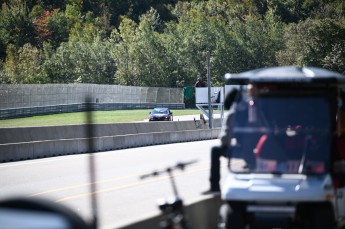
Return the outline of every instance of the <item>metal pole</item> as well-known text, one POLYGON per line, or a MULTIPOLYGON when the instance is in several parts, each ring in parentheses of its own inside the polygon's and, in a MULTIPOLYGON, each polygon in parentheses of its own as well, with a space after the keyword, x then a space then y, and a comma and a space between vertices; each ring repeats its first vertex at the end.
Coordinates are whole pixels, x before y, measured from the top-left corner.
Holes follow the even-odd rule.
POLYGON ((97 229, 98 227, 98 205, 96 193, 97 189, 96 176, 96 165, 95 158, 93 154, 95 151, 94 132, 94 128, 92 112, 93 108, 91 103, 93 101, 91 100, 92 96, 91 95, 85 100, 87 108, 86 117, 87 124, 86 125, 86 129, 88 140, 88 146, 89 156, 88 154, 89 161, 90 185, 91 200, 92 220, 91 224, 92 222, 91 228, 93 229, 97 229))
POLYGON ((209 118, 209 129, 212 129, 213 127, 213 118, 211 102, 211 80, 210 57, 210 53, 211 52, 207 51, 207 74, 208 90, 208 102, 209 118))
POLYGON ((179 197, 178 190, 177 192, 177 187, 172 173, 172 169, 170 168, 168 168, 167 171, 168 174, 172 185, 173 190, 175 197, 179 197))

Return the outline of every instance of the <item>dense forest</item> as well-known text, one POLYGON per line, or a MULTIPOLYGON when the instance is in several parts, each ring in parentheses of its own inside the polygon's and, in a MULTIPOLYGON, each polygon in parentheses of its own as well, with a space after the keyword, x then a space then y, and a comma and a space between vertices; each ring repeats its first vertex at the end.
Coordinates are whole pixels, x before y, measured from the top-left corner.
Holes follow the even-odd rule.
POLYGON ((136 86, 183 87, 193 85, 197 77, 206 77, 207 67, 206 55, 210 54, 212 82, 215 85, 222 85, 224 74, 228 72, 235 73, 255 68, 282 65, 315 66, 345 73, 345 0, 152 0, 0 0, 0 82, 13 84, 46 83, 85 83, 112 84, 136 86))

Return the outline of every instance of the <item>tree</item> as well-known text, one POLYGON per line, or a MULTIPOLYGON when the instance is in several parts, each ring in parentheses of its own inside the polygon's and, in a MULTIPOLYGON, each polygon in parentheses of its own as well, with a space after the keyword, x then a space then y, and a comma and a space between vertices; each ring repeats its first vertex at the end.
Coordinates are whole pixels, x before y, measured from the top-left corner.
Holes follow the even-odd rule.
POLYGON ((48 20, 57 10, 54 11, 43 11, 41 15, 36 19, 33 20, 35 29, 35 33, 37 36, 40 44, 43 44, 43 42, 48 40, 51 39, 52 35, 52 32, 48 26, 48 20))
POLYGON ((173 52, 177 52, 176 57, 179 61, 179 80, 185 83, 183 86, 194 85, 196 78, 201 77, 205 78, 207 73, 207 65, 206 58, 207 52, 211 52, 215 49, 217 40, 215 32, 212 28, 211 19, 204 10, 204 6, 200 6, 192 4, 184 4, 177 7, 179 17, 178 18, 178 22, 176 26, 170 26, 168 31, 176 40, 176 51, 172 50, 173 52))
POLYGON ((282 42, 284 27, 283 23, 270 11, 268 11, 265 17, 262 19, 255 17, 248 16, 244 22, 233 23, 232 29, 233 29, 236 36, 250 54, 250 57, 247 61, 247 70, 254 68, 258 68, 277 65, 276 53, 283 48, 282 42))
POLYGON ((343 41, 342 43, 338 43, 332 44, 332 49, 323 60, 323 66, 328 69, 338 72, 342 74, 345 74, 345 44, 343 41))
POLYGON ((175 86, 174 82, 171 78, 171 67, 176 61, 170 56, 164 41, 163 25, 159 15, 155 9, 151 8, 148 12, 141 17, 139 24, 128 18, 124 17, 119 27, 119 31, 114 31, 113 35, 116 42, 114 45, 113 54, 117 67, 116 77, 116 81, 125 85, 144 86, 161 86, 166 87, 175 86))
POLYGON ((20 83, 25 83, 23 84, 30 83, 46 83, 48 82, 46 78, 42 76, 41 72, 41 68, 43 60, 40 50, 30 44, 26 44, 18 50, 18 61, 19 75, 21 80, 20 83))
POLYGON ((0 60, 0 84, 10 83, 9 82, 9 80, 4 70, 4 65, 3 61, 0 60))
POLYGON ((308 48, 306 44, 306 40, 309 39, 309 29, 313 26, 314 20, 309 19, 299 23, 291 23, 285 27, 284 35, 282 41, 284 48, 277 53, 277 60, 279 65, 292 65, 303 66, 304 64, 302 59, 306 52, 308 48))
POLYGON ((140 85, 147 86, 164 86, 168 87, 171 86, 169 78, 170 74, 166 74, 166 51, 164 46, 160 42, 161 38, 159 33, 154 30, 160 30, 160 19, 157 11, 152 8, 147 13, 140 18, 140 22, 138 27, 136 35, 138 39, 136 43, 134 44, 136 57, 138 61, 134 63, 138 64, 136 68, 138 70, 138 74, 140 85))
POLYGON ((212 53, 212 67, 213 83, 220 85, 223 85, 224 79, 224 75, 227 73, 235 73, 244 71, 248 69, 248 63, 251 58, 251 54, 246 48, 241 41, 237 39, 236 35, 233 31, 229 30, 228 26, 224 23, 216 25, 215 30, 217 33, 217 45, 212 53))
POLYGON ((345 34, 345 26, 332 19, 310 19, 296 24, 287 25, 284 37, 285 48, 278 54, 279 64, 284 65, 313 66, 321 67, 340 72, 344 72, 345 58, 344 59, 345 48, 345 42, 344 38, 345 34))
POLYGON ((8 57, 6 61, 5 68, 5 72, 7 76, 10 83, 18 84, 35 83, 47 83, 47 79, 41 75, 41 70, 42 60, 40 51, 29 43, 18 49, 17 49, 12 45, 8 45, 8 57))
POLYGON ((136 58, 135 56, 136 52, 134 44, 136 44, 137 39, 136 32, 138 25, 132 20, 126 17, 123 17, 118 31, 116 28, 112 33, 111 38, 113 45, 111 52, 112 57, 116 65, 117 70, 115 74, 115 82, 122 85, 132 86, 133 85, 139 85, 138 71, 137 66, 135 62, 136 58))
MULTIPOLYGON (((345 45, 345 39, 344 41, 345 33, 345 27, 340 25, 335 21, 331 19, 325 19, 321 20, 315 20, 312 24, 308 31, 308 36, 305 42, 306 47, 305 51, 302 55, 302 64, 304 65, 323 66, 326 57, 334 56, 335 51, 336 52, 335 48, 343 48, 345 45)), ((344 50, 338 50, 341 52, 344 50)), ((344 59, 340 61, 345 61, 344 59)))
POLYGON ((2 4, 0 14, 0 56, 3 60, 7 54, 5 52, 7 45, 12 44, 18 48, 22 46, 27 43, 35 44, 34 33, 33 34, 34 29, 33 24, 29 16, 29 12, 25 1, 19 0, 12 0, 14 1, 9 1, 2 4))
POLYGON ((2 65, 1 82, 20 83, 36 83, 52 82, 69 83, 74 82, 113 83, 126 85, 178 87, 193 85, 197 77, 206 77, 207 69, 206 55, 210 52, 212 85, 222 85, 225 72, 239 72, 255 68, 279 65, 310 65, 323 67, 344 73, 344 52, 345 4, 343 0, 251 0, 247 1, 235 0, 127 0, 65 0, 59 1, 37 0, 2 0, 0 4, 0 61, 2 65))
POLYGON ((89 83, 108 84, 112 84, 115 71, 115 65, 110 55, 110 43, 98 36, 88 43, 82 40, 74 39, 66 43, 63 43, 50 58, 46 62, 44 66, 45 76, 50 77, 50 81, 54 83, 89 83))
POLYGON ((13 45, 11 44, 7 46, 6 54, 7 52, 6 61, 4 67, 4 71, 7 76, 10 83, 20 83, 21 79, 19 77, 19 71, 18 64, 17 64, 19 59, 18 54, 18 49, 13 45))

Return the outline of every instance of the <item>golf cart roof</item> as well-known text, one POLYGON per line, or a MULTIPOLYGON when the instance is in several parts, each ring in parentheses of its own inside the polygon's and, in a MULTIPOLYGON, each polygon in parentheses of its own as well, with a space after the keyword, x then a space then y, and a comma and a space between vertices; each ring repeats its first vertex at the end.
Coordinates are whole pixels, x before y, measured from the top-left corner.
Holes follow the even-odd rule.
POLYGON ((275 67, 263 68, 247 71, 242 73, 234 74, 226 73, 225 77, 227 84, 239 85, 252 84, 268 83, 289 84, 300 83, 313 84, 317 84, 338 86, 342 85, 345 86, 345 76, 336 72, 327 70, 322 68, 312 67, 305 67, 285 66, 280 67, 275 67))

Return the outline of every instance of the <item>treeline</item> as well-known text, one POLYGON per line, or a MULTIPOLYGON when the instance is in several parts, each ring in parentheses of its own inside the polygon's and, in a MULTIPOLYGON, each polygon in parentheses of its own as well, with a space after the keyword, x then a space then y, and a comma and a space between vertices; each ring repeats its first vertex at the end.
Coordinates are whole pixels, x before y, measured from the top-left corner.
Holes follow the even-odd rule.
POLYGON ((345 1, 341 0, 182 0, 54 0, 0 0, 1 5, 0 18, 0 82, 13 84, 44 83, 89 83, 140 86, 180 87, 193 85, 197 77, 206 77, 207 67, 206 55, 211 55, 211 70, 213 85, 222 85, 225 72, 235 73, 255 68, 280 65, 317 66, 345 74, 345 1))

